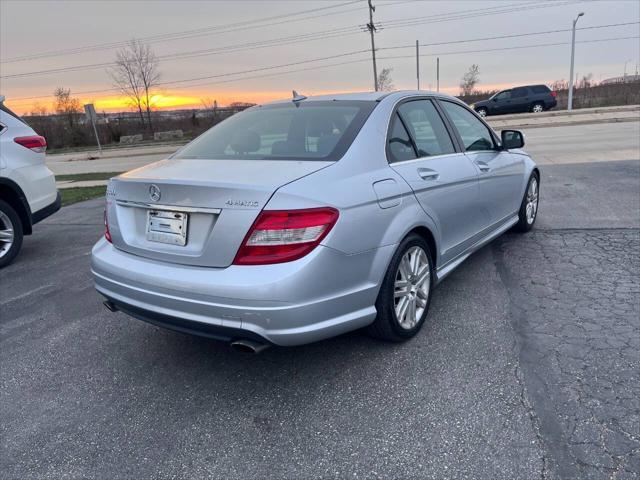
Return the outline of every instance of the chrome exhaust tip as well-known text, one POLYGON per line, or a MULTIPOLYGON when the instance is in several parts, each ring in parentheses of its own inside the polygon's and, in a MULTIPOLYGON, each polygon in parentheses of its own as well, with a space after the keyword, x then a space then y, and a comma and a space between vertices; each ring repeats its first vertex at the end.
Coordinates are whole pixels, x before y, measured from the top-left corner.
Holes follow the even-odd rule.
POLYGON ((115 304, 108 300, 104 300, 103 305, 111 312, 117 312, 118 310, 118 309, 115 304))
POLYGON ((240 340, 235 340, 230 343, 231 348, 232 348, 238 352, 245 353, 257 354, 268 348, 269 346, 268 344, 262 343, 247 339, 238 339, 240 340))

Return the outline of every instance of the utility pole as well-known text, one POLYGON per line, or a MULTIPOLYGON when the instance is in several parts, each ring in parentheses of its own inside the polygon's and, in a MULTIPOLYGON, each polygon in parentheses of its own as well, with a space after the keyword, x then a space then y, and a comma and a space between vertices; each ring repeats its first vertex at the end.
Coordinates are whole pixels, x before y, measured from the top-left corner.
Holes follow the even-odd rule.
POLYGON ((439 92, 439 76, 440 78, 439 69, 439 57, 437 57, 436 62, 436 91, 439 92))
POLYGON ((376 60, 375 47, 374 35, 376 28, 373 22, 373 12, 375 11, 375 7, 372 4, 372 0, 368 0, 368 4, 370 21, 367 25, 369 31, 371 36, 371 41, 372 59, 373 65, 374 85, 375 91, 378 91, 378 81, 376 60))
POLYGON ((573 102, 573 87, 574 65, 575 43, 575 39, 576 25, 579 18, 584 15, 584 12, 580 12, 577 17, 573 20, 572 35, 571 59, 570 68, 569 84, 568 99, 568 103, 567 110, 572 110, 573 102))
POLYGON ((417 90, 420 90, 420 80, 419 61, 419 42, 420 41, 416 40, 416 65, 417 85, 417 90))

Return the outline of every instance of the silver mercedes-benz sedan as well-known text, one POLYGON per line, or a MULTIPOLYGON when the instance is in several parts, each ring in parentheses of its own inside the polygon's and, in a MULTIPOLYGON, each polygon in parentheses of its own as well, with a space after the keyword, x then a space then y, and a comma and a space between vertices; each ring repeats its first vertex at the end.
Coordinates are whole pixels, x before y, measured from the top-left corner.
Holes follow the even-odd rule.
POLYGON ((467 106, 451 96, 421 91, 300 97, 253 107, 220 123, 166 159, 112 178, 106 194, 105 235, 92 250, 92 270, 97 288, 108 308, 164 327, 228 341, 239 350, 256 352, 271 344, 286 346, 308 343, 364 327, 375 336, 395 342, 414 337, 426 320, 434 286, 480 247, 511 228, 521 232, 531 229, 537 217, 540 172, 530 157, 520 149, 525 141, 520 131, 506 130, 499 136, 467 106))

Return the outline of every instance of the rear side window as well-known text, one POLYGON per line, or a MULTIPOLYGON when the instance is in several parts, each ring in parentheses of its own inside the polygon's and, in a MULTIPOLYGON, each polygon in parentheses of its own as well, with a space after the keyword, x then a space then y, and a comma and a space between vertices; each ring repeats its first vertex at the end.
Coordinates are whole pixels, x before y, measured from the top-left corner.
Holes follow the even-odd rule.
POLYGON ((520 87, 512 90, 511 94, 511 98, 521 98, 526 97, 529 93, 528 88, 526 87, 520 87))
POLYGON ((277 159, 308 160, 337 160, 345 153, 377 102, 359 101, 301 102, 296 103, 292 102, 253 108, 235 115, 215 126, 178 153, 173 158, 262 160, 277 159))
POLYGON ((405 127, 397 113, 395 113, 392 121, 388 143, 389 162, 393 163, 417 158, 416 153, 413 147, 413 144, 405 127))
POLYGON ((402 104, 398 109, 398 113, 402 119, 416 145, 418 157, 423 157, 455 153, 453 143, 441 118, 433 103, 429 100, 416 100, 402 104))
POLYGON ((464 145, 465 151, 474 151, 493 150, 495 147, 493 137, 489 130, 475 115, 465 108, 455 103, 448 101, 439 101, 449 116, 460 136, 464 145))
POLYGON ((539 94, 548 93, 551 91, 547 86, 541 85, 531 87, 534 93, 539 94))

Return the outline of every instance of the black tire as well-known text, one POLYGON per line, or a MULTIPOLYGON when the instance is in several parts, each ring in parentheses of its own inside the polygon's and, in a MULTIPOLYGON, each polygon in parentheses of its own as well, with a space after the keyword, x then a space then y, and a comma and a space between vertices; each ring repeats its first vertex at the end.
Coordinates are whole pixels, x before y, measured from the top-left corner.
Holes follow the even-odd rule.
POLYGON ((539 176, 537 172, 533 172, 528 180, 519 211, 519 220, 513 229, 518 232, 524 233, 530 231, 533 227, 537 218, 539 202, 539 176), (530 186, 534 180, 536 183, 536 188, 535 211, 533 217, 533 221, 530 221, 527 216, 527 206, 530 194, 530 186))
POLYGON ((479 108, 475 111, 482 117, 484 117, 488 116, 488 111, 486 108, 482 107, 483 108, 479 108), (482 113, 483 112, 485 113, 482 113))
POLYGON ((531 107, 530 111, 533 113, 540 113, 544 111, 545 110, 544 103, 540 102, 534 102, 531 107), (539 108, 539 112, 538 110, 539 108))
POLYGON ((3 248, 7 243, 0 243, 0 269, 10 264, 16 257, 22 245, 23 237, 23 229, 21 221, 18 215, 12 207, 4 201, 0 200, 0 223, 0 230, 5 230, 9 228, 13 229, 13 244, 5 251, 3 248), (10 222, 10 225, 5 224, 10 222))
POLYGON ((392 259, 383 280, 376 302, 377 316, 373 324, 367 327, 367 331, 370 335, 387 341, 398 342, 408 340, 417 334, 422 327, 428 314, 434 282, 434 276, 432 255, 427 242, 420 236, 412 233, 401 242, 392 259), (420 247, 426 254, 429 267, 429 277, 428 296, 426 300, 426 305, 420 318, 413 328, 408 329, 401 326, 396 316, 394 295, 396 278, 402 257, 413 247, 420 247))

